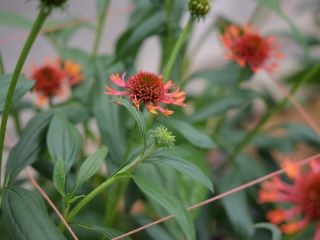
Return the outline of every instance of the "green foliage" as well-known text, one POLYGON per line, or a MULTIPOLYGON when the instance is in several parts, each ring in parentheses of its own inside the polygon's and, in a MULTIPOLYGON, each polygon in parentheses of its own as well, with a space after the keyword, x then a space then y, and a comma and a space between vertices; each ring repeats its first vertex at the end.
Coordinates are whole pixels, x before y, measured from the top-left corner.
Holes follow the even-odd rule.
POLYGON ((260 229, 265 229, 270 231, 272 235, 272 239, 270 240, 281 240, 281 234, 282 236, 280 229, 276 226, 270 223, 257 223, 256 225, 255 223, 255 228, 260 229))
POLYGON ((175 215, 175 217, 181 228, 184 232, 187 239, 190 240, 195 239, 195 231, 192 223, 186 213, 183 207, 178 199, 177 199, 170 193, 164 188, 142 178, 137 176, 131 176, 140 189, 151 199, 156 202, 160 205, 170 213, 175 215))
POLYGON ((28 190, 20 188, 8 188, 4 190, 2 207, 4 218, 5 216, 6 221, 5 223, 7 227, 6 230, 10 235, 11 239, 19 240, 32 239, 55 240, 67 240, 53 223, 49 217, 42 200, 38 195, 28 190))
POLYGON ((213 192, 213 186, 209 178, 195 165, 190 162, 178 157, 167 155, 163 154, 165 155, 157 155, 153 156, 150 160, 149 158, 148 161, 154 164, 162 164, 167 165, 180 172, 186 176, 201 184, 213 192))
POLYGON ((81 136, 76 127, 69 123, 63 116, 55 115, 51 121, 48 133, 47 138, 48 149, 51 157, 54 161, 61 160, 64 162, 64 168, 67 173, 76 161, 79 157, 81 147, 82 143, 81 136))
POLYGON ((65 191, 66 177, 66 173, 64 167, 64 161, 60 159, 55 162, 55 164, 53 178, 53 182, 56 188, 60 194, 61 196, 65 196, 65 191))
MULTIPOLYGON (((20 76, 17 86, 14 93, 13 100, 14 104, 17 104, 20 99, 33 87, 35 81, 31 81, 23 76, 20 76)), ((6 74, 0 76, 0 113, 2 113, 9 86, 12 76, 12 74, 6 74)))
POLYGON ((12 183, 21 171, 27 166, 37 161, 41 152, 45 147, 45 139, 49 124, 53 116, 52 112, 45 112, 35 116, 28 124, 23 132, 21 137, 19 141, 15 146, 10 153, 6 167, 6 175, 5 179, 6 185, 12 183))
POLYGON ((78 174, 76 178, 75 186, 74 187, 74 191, 79 187, 89 180, 99 169, 102 163, 106 157, 108 153, 108 149, 109 148, 103 147, 100 149, 95 153, 86 159, 81 166, 78 174))
POLYGON ((216 147, 216 145, 210 137, 194 128, 194 127, 186 122, 179 120, 169 120, 165 122, 171 127, 177 131, 188 141, 194 145, 201 148, 207 149, 211 149, 216 147))

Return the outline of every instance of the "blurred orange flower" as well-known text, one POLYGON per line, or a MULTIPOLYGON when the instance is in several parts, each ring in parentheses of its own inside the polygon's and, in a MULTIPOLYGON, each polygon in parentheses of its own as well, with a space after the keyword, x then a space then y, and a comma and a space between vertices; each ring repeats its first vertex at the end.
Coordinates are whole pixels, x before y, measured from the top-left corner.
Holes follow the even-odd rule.
POLYGON ((315 240, 320 240, 320 167, 320 163, 315 161, 311 162, 308 171, 304 172, 295 164, 290 162, 290 160, 286 160, 283 165, 283 167, 288 177, 292 181, 292 185, 286 182, 277 177, 263 184, 259 194, 259 203, 265 203, 270 202, 287 203, 292 207, 288 209, 283 209, 281 208, 268 212, 267 217, 269 221, 275 224, 281 224, 282 222, 281 228, 283 232, 289 234, 297 232, 306 226, 312 221, 315 221, 317 224, 315 240))
POLYGON ((234 60, 242 67, 248 66, 255 72, 259 70, 264 70, 270 72, 278 67, 278 60, 284 56, 280 52, 273 38, 269 37, 265 37, 261 36, 258 32, 253 31, 249 26, 238 27, 234 25, 229 26, 222 36, 222 41, 227 51, 226 57, 230 59, 234 60))

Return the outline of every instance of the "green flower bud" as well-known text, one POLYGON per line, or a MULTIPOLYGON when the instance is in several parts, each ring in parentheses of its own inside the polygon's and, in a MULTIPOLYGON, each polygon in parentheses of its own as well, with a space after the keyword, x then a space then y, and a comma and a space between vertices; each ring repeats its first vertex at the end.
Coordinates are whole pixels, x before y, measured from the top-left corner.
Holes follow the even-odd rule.
POLYGON ((154 130, 153 131, 152 130, 155 143, 155 144, 158 148, 162 147, 163 148, 168 148, 174 146, 175 140, 175 136, 166 128, 162 126, 159 126, 154 130))
POLYGON ((208 0, 189 0, 189 2, 188 7, 192 17, 197 19, 205 17, 210 10, 211 8, 210 2, 209 4, 208 0))

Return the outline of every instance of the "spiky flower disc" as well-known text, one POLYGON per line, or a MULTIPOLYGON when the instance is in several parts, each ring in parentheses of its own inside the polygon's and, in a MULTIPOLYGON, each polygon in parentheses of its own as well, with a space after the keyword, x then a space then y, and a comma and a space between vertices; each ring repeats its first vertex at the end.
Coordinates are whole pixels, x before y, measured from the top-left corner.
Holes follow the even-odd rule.
POLYGON ((316 160, 309 165, 309 171, 303 172, 300 167, 292 163, 288 159, 284 162, 283 167, 292 183, 292 185, 282 180, 278 177, 273 178, 271 181, 264 183, 259 193, 259 201, 262 203, 271 202, 284 204, 291 208, 285 209, 282 207, 271 211, 267 214, 267 218, 274 224, 279 224, 283 223, 281 226, 282 231, 288 234, 295 233, 305 227, 311 222, 315 222, 317 227, 315 237, 316 240, 320 239, 320 165, 319 158, 317 163, 316 160))
POLYGON ((113 75, 113 73, 110 77, 111 82, 120 87, 126 90, 124 91, 119 91, 112 88, 108 85, 105 85, 108 91, 104 94, 111 95, 124 96, 128 96, 130 101, 132 101, 137 108, 140 109, 140 103, 145 103, 148 109, 152 113, 157 114, 157 110, 166 115, 170 115, 174 112, 159 105, 160 104, 171 104, 181 106, 185 106, 184 99, 185 101, 185 93, 177 89, 171 92, 168 91, 175 87, 174 86, 173 82, 164 83, 162 77, 152 73, 142 71, 130 77, 126 83, 124 73, 121 78, 119 74, 113 75))
POLYGON ((277 61, 282 58, 282 54, 280 53, 276 44, 273 38, 261 36, 259 33, 255 32, 248 26, 239 27, 232 25, 225 31, 222 37, 222 41, 227 51, 226 57, 234 60, 242 67, 248 66, 255 72, 259 70, 265 70, 269 72, 273 71, 278 65, 277 61))

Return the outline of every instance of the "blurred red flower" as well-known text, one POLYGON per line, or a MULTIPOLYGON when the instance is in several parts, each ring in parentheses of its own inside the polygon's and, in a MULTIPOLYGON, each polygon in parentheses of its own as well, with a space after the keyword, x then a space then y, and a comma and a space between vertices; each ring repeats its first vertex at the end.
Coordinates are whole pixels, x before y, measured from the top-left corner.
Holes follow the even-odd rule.
POLYGON ((281 228, 283 232, 289 234, 297 232, 309 224, 310 222, 315 221, 317 224, 315 240, 320 240, 320 162, 312 161, 307 172, 303 172, 300 167, 295 164, 290 162, 290 160, 286 160, 283 165, 283 167, 288 177, 292 181, 292 185, 286 182, 277 177, 263 184, 259 194, 259 202, 262 203, 272 202, 277 203, 287 203, 292 208, 284 209, 280 208, 271 211, 266 215, 269 221, 275 224, 281 224, 282 222, 281 228))
POLYGON ((258 32, 253 31, 249 26, 236 27, 234 24, 227 28, 227 29, 222 36, 222 41, 227 51, 226 57, 234 60, 242 67, 248 66, 255 72, 259 70, 265 70, 269 72, 273 71, 278 65, 277 61, 282 58, 282 54, 280 53, 278 48, 273 38, 269 37, 265 37, 261 36, 258 32))
POLYGON ((181 106, 185 106, 184 99, 185 101, 185 93, 177 89, 170 93, 169 90, 174 88, 174 85, 172 81, 168 81, 167 83, 164 83, 162 77, 152 73, 142 71, 130 77, 126 83, 125 78, 125 73, 120 78, 119 74, 113 75, 113 73, 110 77, 111 82, 120 87, 126 89, 123 91, 118 91, 112 88, 108 85, 105 85, 108 91, 104 94, 111 95, 124 96, 128 96, 130 101, 132 101, 139 110, 140 103, 144 102, 151 113, 157 114, 157 110, 166 115, 170 115, 174 112, 172 110, 166 109, 160 106, 159 103, 167 104, 171 104, 181 106))

